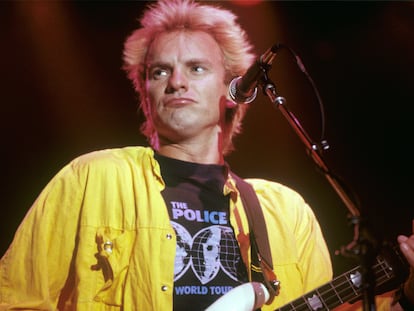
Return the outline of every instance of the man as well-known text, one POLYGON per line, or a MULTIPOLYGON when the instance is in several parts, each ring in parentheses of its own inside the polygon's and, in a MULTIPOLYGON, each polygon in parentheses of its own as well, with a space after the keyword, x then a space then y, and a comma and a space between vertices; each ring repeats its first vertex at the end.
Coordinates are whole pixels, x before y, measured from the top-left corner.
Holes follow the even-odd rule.
MULTIPOLYGON (((140 96, 141 106, 146 118, 141 130, 148 138, 151 147, 130 147, 93 152, 75 159, 61 170, 44 189, 21 224, 10 247, 0 262, 0 309, 56 310, 204 310, 232 288, 252 280, 255 273, 252 259, 254 254, 248 218, 241 200, 240 181, 232 174, 224 159, 233 149, 232 139, 239 133, 246 107, 234 104, 228 97, 228 86, 232 78, 243 74, 255 59, 245 33, 236 22, 236 17, 228 11, 184 0, 167 0, 152 4, 141 19, 142 28, 133 32, 126 42, 124 52, 125 68, 140 96)), ((252 178, 249 183, 253 186, 259 200, 268 234, 273 270, 281 284, 280 293, 263 306, 261 310, 273 310, 332 279, 330 257, 318 223, 311 209, 298 193, 278 183, 252 178)), ((403 243, 412 253, 414 237, 410 237, 410 243, 403 243)))

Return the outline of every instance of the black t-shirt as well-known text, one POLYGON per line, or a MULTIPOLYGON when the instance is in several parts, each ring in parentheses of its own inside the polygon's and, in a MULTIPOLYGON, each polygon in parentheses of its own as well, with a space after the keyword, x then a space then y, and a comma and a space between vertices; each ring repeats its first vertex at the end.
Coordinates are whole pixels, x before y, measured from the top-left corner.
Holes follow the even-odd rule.
POLYGON ((240 250, 229 221, 229 197, 223 194, 226 167, 219 165, 212 165, 192 163, 169 158, 156 154, 156 158, 160 164, 161 174, 167 186, 162 193, 168 209, 171 221, 177 236, 174 278, 174 310, 204 310, 216 300, 231 289, 246 281, 246 271, 240 255, 240 250))

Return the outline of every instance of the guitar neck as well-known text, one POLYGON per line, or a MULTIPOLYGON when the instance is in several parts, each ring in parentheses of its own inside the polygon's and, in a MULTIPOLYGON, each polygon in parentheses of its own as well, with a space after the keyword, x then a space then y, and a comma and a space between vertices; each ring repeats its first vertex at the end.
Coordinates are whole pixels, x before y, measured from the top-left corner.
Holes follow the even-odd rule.
MULTIPOLYGON (((318 310, 330 310, 344 303, 354 301, 360 299, 362 296, 361 288, 362 282, 361 267, 359 266, 335 278, 330 282, 281 307, 274 311, 304 311, 309 310, 313 311, 318 310)), ((399 281, 402 277, 396 271, 383 257, 379 256, 376 258, 376 262, 372 267, 376 282, 376 288, 379 288, 391 282, 399 281)))

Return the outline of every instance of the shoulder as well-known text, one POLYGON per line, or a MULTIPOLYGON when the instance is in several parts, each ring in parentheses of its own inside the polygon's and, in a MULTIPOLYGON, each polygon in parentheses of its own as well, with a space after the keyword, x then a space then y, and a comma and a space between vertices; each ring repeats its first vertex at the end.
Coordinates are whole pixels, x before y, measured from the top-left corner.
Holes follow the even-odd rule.
POLYGON ((116 148, 106 149, 90 152, 79 156, 72 160, 68 165, 75 169, 93 168, 97 168, 103 166, 107 168, 111 166, 115 166, 134 165, 138 164, 147 159, 153 159, 153 151, 151 148, 138 146, 130 147, 116 148))
POLYGON ((153 151, 151 148, 138 146, 129 147, 106 149, 94 151, 80 155, 69 162, 55 175, 53 179, 62 180, 73 179, 81 181, 94 177, 102 178, 103 177, 112 178, 116 176, 130 175, 134 171, 138 172, 140 167, 146 167, 146 169, 151 169, 155 160, 153 156, 153 151))
POLYGON ((253 186, 264 212, 276 218, 282 216, 290 218, 293 222, 294 220, 314 219, 314 214, 311 208, 300 193, 284 184, 264 179, 250 178, 244 180, 253 186))
POLYGON ((130 146, 132 147, 114 148, 106 149, 94 151, 81 155, 75 158, 72 163, 81 165, 98 163, 100 162, 123 161, 128 161, 132 160, 134 161, 139 160, 146 156, 153 157, 153 151, 151 148, 138 146, 130 146))
POLYGON ((292 201, 292 200, 297 201, 304 201, 303 197, 297 191, 290 187, 281 183, 264 179, 254 178, 249 178, 244 180, 252 185, 254 189, 258 196, 265 196, 265 197, 269 196, 273 199, 287 200, 292 201))

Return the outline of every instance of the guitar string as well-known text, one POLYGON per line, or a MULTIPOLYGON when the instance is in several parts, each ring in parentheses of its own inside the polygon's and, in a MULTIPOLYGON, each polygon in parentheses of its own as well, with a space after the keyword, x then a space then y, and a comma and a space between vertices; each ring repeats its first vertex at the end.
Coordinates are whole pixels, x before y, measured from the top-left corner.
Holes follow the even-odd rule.
MULTIPOLYGON (((341 291, 336 291, 335 294, 329 296, 324 298, 324 301, 328 300, 331 298, 335 298, 335 299, 339 297, 338 303, 333 305, 331 304, 325 305, 327 304, 321 303, 324 309, 326 309, 326 307, 335 307, 352 299, 358 298, 361 294, 359 291, 356 296, 355 293, 343 294, 347 292, 348 291, 345 290, 341 291)), ((282 307, 278 309, 276 309, 277 311, 290 310, 314 310, 306 301, 307 298, 304 296, 299 299, 301 303, 293 305, 293 303, 291 303, 282 307)), ((328 293, 326 292, 331 292, 334 290, 330 290, 323 292, 317 296, 323 296, 321 295, 328 293)), ((380 280, 380 284, 383 284, 382 281, 387 278, 383 278, 380 280)), ((315 307, 315 310, 320 308, 319 307, 315 307)), ((344 282, 341 284, 347 283, 349 282, 344 282)))
MULTIPOLYGON (((357 287, 355 291, 355 286, 352 281, 349 277, 353 272, 357 272, 359 268, 354 268, 341 276, 337 278, 330 283, 323 285, 314 291, 314 292, 318 293, 319 298, 328 293, 334 292, 334 294, 327 297, 323 299, 325 301, 331 298, 339 298, 339 301, 346 302, 351 299, 359 297, 361 293, 357 287), (349 287, 344 290, 337 290, 330 286, 329 285, 336 280, 342 279, 345 278, 345 281, 336 284, 335 287, 338 287, 345 284, 350 284, 352 289, 352 293, 350 294, 346 293, 350 291, 349 287), (322 291, 318 290, 325 286, 329 286, 326 291, 322 291), (354 293, 357 292, 357 294, 354 293)), ((394 276, 393 272, 391 277, 387 277, 386 273, 383 271, 389 269, 389 267, 385 261, 377 261, 379 262, 372 267, 375 269, 379 267, 379 269, 374 272, 376 277, 377 282, 377 286, 382 284, 394 276), (384 263, 386 266, 384 269, 384 263)), ((305 295, 298 299, 297 301, 301 300, 301 303, 293 305, 296 300, 274 311, 278 311, 289 310, 285 307, 291 307, 290 311, 291 310, 313 310, 307 302, 305 295), (298 309, 304 307, 304 309, 298 309)))
MULTIPOLYGON (((315 292, 317 292, 319 297, 323 298, 322 297, 328 293, 335 293, 322 299, 326 303, 327 300, 331 298, 339 298, 339 303, 335 305, 328 304, 328 307, 335 307, 343 303, 356 298, 360 296, 359 288, 358 287, 355 294, 355 290, 350 290, 350 288, 346 288, 345 290, 334 290, 331 288, 324 291, 320 291, 316 290, 315 292)), ((314 310, 309 304, 306 297, 302 296, 298 301, 300 300, 299 304, 297 303, 293 306, 293 302, 287 305, 293 308, 293 310, 314 310)), ((383 284, 383 281, 388 279, 386 276, 378 278, 378 285, 383 284)), ((348 279, 345 281, 337 284, 336 287, 344 284, 350 284, 348 279)), ((286 306, 276 310, 286 310, 286 306)))
MULTIPOLYGON (((334 299, 340 298, 335 302, 341 302, 334 305, 328 303, 327 307, 335 307, 343 303, 356 298, 361 295, 358 288, 356 293, 348 288, 344 290, 338 290, 334 291, 333 289, 329 289, 325 291, 321 292, 322 291, 317 291, 319 295, 318 296, 322 298, 326 293, 334 292, 334 294, 323 298, 324 303, 325 301, 324 308, 326 304, 326 301, 332 298, 336 298, 334 299)), ((303 296, 300 304, 295 304, 291 303, 290 306, 293 307, 293 310, 314 310, 307 301, 307 297, 303 296)), ((382 282, 388 278, 384 277, 378 279, 380 285, 384 283, 382 282)), ((336 286, 342 285, 347 283, 350 284, 348 280, 339 284, 336 286)), ((278 310, 283 310, 283 308, 278 310)))

